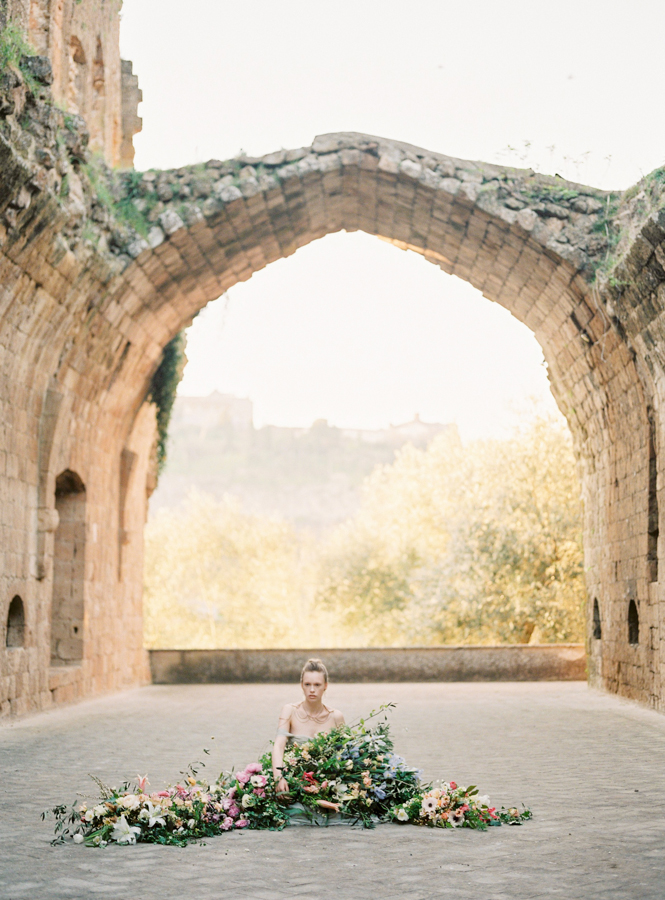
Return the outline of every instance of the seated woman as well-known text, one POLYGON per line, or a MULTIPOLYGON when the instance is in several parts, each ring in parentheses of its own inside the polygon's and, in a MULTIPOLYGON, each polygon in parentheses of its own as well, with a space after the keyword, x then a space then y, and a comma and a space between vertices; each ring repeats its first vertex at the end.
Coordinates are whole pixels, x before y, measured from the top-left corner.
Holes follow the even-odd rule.
MULTIPOLYGON (((328 685, 328 671, 320 659, 313 658, 308 660, 302 669, 300 683, 304 696, 302 701, 284 706, 279 716, 277 735, 273 745, 272 758, 273 772, 277 794, 287 795, 289 790, 287 782, 281 775, 285 750, 288 743, 304 743, 322 732, 328 732, 345 722, 343 714, 338 710, 328 708, 322 701, 328 685)), ((319 805, 327 810, 338 812, 338 805, 320 799, 319 805)), ((293 823, 303 810, 297 809, 297 804, 291 807, 290 819, 293 823)))

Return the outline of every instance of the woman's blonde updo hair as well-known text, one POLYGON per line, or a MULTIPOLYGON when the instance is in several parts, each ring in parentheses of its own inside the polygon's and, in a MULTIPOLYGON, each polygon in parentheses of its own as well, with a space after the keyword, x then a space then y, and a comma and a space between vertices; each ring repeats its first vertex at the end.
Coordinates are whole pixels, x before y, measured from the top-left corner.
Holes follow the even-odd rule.
POLYGON ((309 672, 318 672, 322 674, 324 678, 324 682, 328 684, 328 672, 326 667, 320 659, 316 658, 309 658, 302 668, 300 681, 302 682, 306 673, 309 672))

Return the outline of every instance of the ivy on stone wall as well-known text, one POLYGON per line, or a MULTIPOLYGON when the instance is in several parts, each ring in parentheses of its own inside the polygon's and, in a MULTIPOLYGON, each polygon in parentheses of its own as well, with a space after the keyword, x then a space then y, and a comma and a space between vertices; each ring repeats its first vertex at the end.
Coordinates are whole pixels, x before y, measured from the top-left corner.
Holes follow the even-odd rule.
POLYGON ((157 451, 158 473, 162 470, 166 461, 166 448, 169 423, 178 385, 182 377, 187 360, 185 351, 186 347, 186 337, 185 332, 181 331, 164 347, 162 361, 152 377, 148 398, 157 406, 157 424, 158 432, 157 451))

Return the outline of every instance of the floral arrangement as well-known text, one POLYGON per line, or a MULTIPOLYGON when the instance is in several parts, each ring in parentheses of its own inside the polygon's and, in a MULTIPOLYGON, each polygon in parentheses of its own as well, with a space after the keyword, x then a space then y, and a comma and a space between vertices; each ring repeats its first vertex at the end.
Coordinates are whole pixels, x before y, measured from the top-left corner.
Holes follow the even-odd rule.
POLYGON ((362 718, 356 727, 342 726, 287 750, 282 773, 289 786, 289 795, 276 795, 270 753, 236 773, 222 773, 212 785, 198 775, 200 763, 190 765, 179 782, 159 792, 148 792, 148 776, 138 777, 136 784, 125 783, 119 788, 110 788, 94 777, 100 796, 92 803, 61 805, 41 815, 55 815, 55 843, 71 838, 74 842, 104 848, 108 843, 131 844, 142 842, 179 845, 242 828, 281 830, 289 821, 289 807, 298 809, 317 822, 322 815, 339 815, 346 821, 369 827, 381 822, 408 823, 433 827, 486 829, 490 825, 518 825, 532 817, 530 809, 496 809, 489 804, 489 798, 479 796, 475 786, 464 788, 451 781, 434 785, 422 782, 420 770, 407 766, 403 758, 395 754, 386 720, 371 729, 362 718))
POLYGON ((459 786, 454 782, 440 782, 438 785, 416 795, 404 803, 393 807, 390 811, 391 818, 396 822, 447 828, 466 827, 483 830, 490 826, 503 824, 518 825, 532 817, 531 811, 525 808, 521 811, 514 807, 497 811, 495 807, 491 807, 489 797, 479 796, 476 786, 464 787, 459 786))
MULTIPOLYGON (((355 728, 342 726, 327 733, 321 733, 306 743, 294 745, 285 753, 283 775, 289 786, 289 801, 300 803, 313 818, 323 810, 341 814, 344 818, 361 823, 366 827, 371 827, 378 821, 387 820, 391 808, 418 796, 422 788, 420 770, 407 766, 404 759, 393 752, 393 745, 387 722, 381 722, 372 730, 362 718, 355 728)), ((271 764, 270 754, 266 754, 260 762, 268 770, 271 764)))

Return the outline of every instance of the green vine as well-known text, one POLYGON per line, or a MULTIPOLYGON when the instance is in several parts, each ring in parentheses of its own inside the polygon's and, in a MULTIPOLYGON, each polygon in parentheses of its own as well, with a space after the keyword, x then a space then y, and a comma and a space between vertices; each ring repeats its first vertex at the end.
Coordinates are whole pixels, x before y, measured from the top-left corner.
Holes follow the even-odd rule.
POLYGON ((182 377, 187 360, 185 351, 186 347, 186 337, 185 332, 181 331, 164 347, 162 361, 152 377, 149 393, 149 399, 157 405, 157 421, 158 433, 157 452, 158 472, 161 473, 166 461, 166 449, 169 423, 178 385, 182 377))

